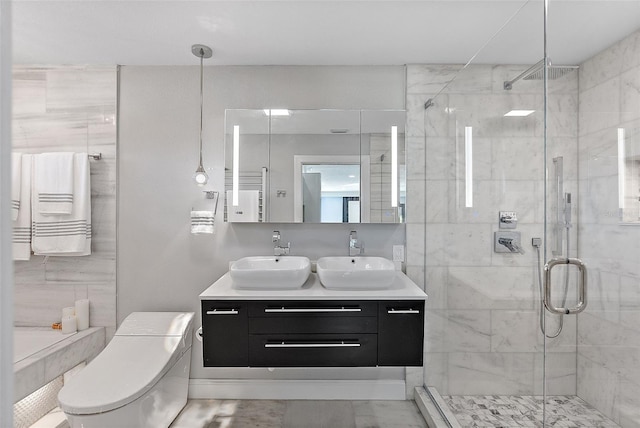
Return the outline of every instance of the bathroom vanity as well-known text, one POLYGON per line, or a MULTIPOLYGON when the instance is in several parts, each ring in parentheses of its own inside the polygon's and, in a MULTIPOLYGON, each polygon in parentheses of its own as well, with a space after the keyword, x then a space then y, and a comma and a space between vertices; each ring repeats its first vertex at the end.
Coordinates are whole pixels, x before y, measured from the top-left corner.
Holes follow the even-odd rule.
POLYGON ((391 287, 383 290, 331 290, 323 287, 316 274, 312 273, 301 288, 290 290, 256 289, 235 289, 228 272, 200 295, 202 314, 203 361, 205 367, 346 367, 387 366, 422 366, 425 302, 427 295, 401 272, 397 272, 391 287))

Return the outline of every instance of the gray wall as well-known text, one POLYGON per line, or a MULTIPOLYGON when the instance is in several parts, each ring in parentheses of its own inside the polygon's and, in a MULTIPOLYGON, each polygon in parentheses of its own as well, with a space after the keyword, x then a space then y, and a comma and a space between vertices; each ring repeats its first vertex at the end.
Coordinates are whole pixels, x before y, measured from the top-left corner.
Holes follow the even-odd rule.
MULTIPOLYGON (((244 256, 272 253, 271 231, 279 229, 284 241, 291 241, 292 254, 305 255, 313 259, 326 255, 346 254, 349 229, 355 228, 365 242, 367 254, 392 257, 392 244, 405 244, 404 225, 358 225, 244 224, 229 225, 221 222, 222 214, 218 215, 215 236, 190 235, 189 213, 193 204, 202 198, 202 189, 193 184, 192 177, 198 162, 199 92, 199 67, 125 67, 121 69, 119 131, 118 252, 118 322, 133 311, 173 310, 199 312, 198 295, 228 270, 228 262, 244 256)), ((204 163, 211 178, 206 190, 224 190, 223 160, 224 110, 228 108, 272 108, 404 109, 404 67, 318 67, 266 66, 262 67, 205 67, 204 122, 204 163)), ((263 371, 203 369, 201 359, 201 347, 195 342, 191 378, 279 376, 263 371)), ((299 376, 327 376, 321 372, 300 371, 299 376)))

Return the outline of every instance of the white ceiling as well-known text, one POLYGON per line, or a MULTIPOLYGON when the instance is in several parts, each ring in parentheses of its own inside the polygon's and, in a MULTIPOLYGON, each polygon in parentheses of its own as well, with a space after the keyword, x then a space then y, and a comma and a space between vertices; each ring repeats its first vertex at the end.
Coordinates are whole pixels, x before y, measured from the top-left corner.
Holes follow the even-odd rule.
MULTIPOLYGON (((213 47, 215 57, 205 61, 205 65, 391 65, 417 63, 464 63, 498 32, 477 58, 475 62, 524 64, 537 62, 543 56, 543 0, 479 0, 349 1, 309 0, 269 1, 195 1, 183 0, 161 1, 131 0, 127 1, 95 0, 13 0, 13 34, 14 62, 20 64, 115 64, 138 65, 196 65, 199 60, 191 54, 190 46, 197 42, 213 47), (512 16, 512 21, 499 31, 512 16)), ((550 0, 548 45, 550 56, 556 64, 578 64, 619 40, 640 27, 640 0, 550 0)))

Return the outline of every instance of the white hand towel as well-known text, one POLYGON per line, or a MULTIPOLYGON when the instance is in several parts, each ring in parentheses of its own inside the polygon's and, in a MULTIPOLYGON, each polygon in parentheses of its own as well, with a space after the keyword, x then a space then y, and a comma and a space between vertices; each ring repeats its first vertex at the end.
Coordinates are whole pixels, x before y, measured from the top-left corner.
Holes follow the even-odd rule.
POLYGON ((73 197, 74 201, 72 212, 68 215, 43 215, 38 208, 41 203, 34 193, 32 197, 32 206, 33 226, 32 247, 35 255, 72 256, 91 255, 91 206, 89 162, 87 153, 75 153, 73 169, 74 173, 73 197))
POLYGON ((31 190, 32 164, 33 156, 29 154, 25 154, 21 156, 21 175, 20 179, 21 183, 20 202, 21 200, 17 218, 13 223, 13 236, 12 240, 13 252, 13 259, 21 261, 29 260, 31 255, 31 190))
POLYGON ((212 211, 205 211, 202 210, 198 211, 191 211, 191 234, 213 234, 214 232, 215 213, 212 211))
POLYGON ((20 207, 21 197, 21 178, 22 154, 13 152, 12 155, 12 166, 11 164, 12 172, 11 192, 12 212, 12 220, 15 221, 17 220, 20 207))
POLYGON ((74 189, 74 153, 68 152, 57 152, 55 153, 46 153, 35 155, 34 166, 34 189, 37 194, 39 213, 47 215, 68 214, 72 212, 74 189))

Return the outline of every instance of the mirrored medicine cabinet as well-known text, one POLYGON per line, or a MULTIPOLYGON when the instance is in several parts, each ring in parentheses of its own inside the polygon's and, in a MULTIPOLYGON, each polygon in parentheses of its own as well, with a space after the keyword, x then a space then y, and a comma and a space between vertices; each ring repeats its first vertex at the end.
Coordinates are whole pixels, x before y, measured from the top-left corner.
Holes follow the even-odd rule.
POLYGON ((312 223, 403 223, 405 219, 406 191, 406 159, 405 126, 406 115, 404 110, 300 110, 278 109, 228 109, 225 113, 225 181, 224 204, 225 222, 312 223))

